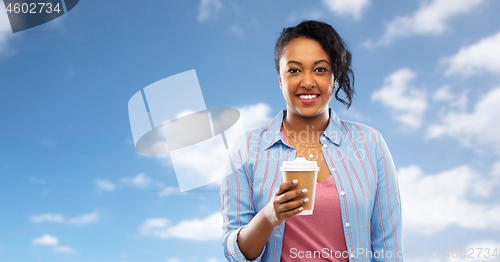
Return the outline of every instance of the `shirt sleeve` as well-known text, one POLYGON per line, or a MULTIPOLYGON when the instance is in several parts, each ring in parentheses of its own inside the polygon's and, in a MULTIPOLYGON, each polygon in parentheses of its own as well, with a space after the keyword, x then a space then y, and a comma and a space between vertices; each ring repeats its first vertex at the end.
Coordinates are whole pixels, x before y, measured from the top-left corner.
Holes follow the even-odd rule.
POLYGON ((396 171, 392 156, 386 143, 379 131, 375 131, 376 142, 377 170, 377 188, 375 198, 375 202, 371 220, 373 251, 380 251, 380 256, 374 260, 379 261, 395 261, 399 262, 403 261, 402 257, 397 256, 404 253, 401 240, 402 234, 402 216, 400 198, 396 171))
POLYGON ((223 227, 223 246, 225 258, 231 262, 255 261, 256 262, 260 261, 266 248, 265 246, 260 255, 253 260, 249 260, 242 254, 237 241, 238 235, 240 231, 256 214, 255 205, 253 205, 252 182, 251 178, 253 175, 249 173, 242 158, 248 153, 246 149, 247 145, 245 138, 245 134, 236 139, 236 145, 235 150, 231 150, 228 158, 228 162, 226 166, 226 176, 221 179, 221 195, 222 205, 223 227))

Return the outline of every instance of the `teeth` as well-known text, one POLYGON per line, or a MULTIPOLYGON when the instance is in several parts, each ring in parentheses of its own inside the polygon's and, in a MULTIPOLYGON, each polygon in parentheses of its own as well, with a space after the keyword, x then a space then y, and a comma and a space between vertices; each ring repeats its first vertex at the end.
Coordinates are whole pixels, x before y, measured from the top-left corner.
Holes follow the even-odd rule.
POLYGON ((300 98, 303 99, 307 100, 312 99, 317 97, 319 95, 299 95, 300 98))

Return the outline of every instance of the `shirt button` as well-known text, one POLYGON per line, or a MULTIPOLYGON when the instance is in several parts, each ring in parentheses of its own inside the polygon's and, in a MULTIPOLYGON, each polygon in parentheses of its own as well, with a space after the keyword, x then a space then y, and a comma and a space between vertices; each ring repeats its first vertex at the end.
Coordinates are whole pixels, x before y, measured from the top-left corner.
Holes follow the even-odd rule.
POLYGON ((348 227, 351 225, 347 222, 346 224, 345 222, 345 226, 348 227))
POLYGON ((345 192, 343 191, 341 191, 341 195, 345 195, 345 192))
POLYGON ((325 137, 321 137, 321 140, 324 141, 325 139, 325 137))
POLYGON ((331 171, 334 172, 337 170, 334 168, 332 168, 331 171))
POLYGON ((327 143, 323 144, 323 148, 327 148, 327 144, 325 144, 327 143))

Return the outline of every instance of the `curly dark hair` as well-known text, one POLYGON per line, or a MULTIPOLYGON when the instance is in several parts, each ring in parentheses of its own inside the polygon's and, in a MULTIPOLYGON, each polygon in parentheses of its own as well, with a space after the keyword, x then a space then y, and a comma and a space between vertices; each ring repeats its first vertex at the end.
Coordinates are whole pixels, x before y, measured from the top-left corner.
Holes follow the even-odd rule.
POLYGON ((322 47, 329 56, 331 63, 332 61, 331 68, 339 87, 335 93, 335 98, 349 108, 351 105, 352 99, 355 93, 354 88, 354 74, 351 67, 351 54, 348 50, 347 46, 332 26, 323 22, 311 20, 306 20, 294 27, 283 28, 283 31, 277 41, 274 53, 277 72, 280 72, 279 62, 285 47, 289 42, 297 38, 308 38, 318 41, 322 47), (347 102, 338 96, 339 92, 342 89, 346 95, 347 102))

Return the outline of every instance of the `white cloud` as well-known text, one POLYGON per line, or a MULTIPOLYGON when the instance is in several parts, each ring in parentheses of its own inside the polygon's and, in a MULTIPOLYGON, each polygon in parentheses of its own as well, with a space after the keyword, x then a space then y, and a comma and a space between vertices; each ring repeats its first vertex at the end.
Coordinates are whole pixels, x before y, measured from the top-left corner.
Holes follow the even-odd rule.
POLYGON ((439 101, 445 101, 450 100, 454 98, 454 96, 451 91, 449 85, 446 85, 435 91, 433 99, 439 101))
POLYGON ((436 35, 443 33, 447 27, 447 22, 452 18, 462 14, 467 14, 480 4, 486 0, 433 0, 431 1, 422 1, 419 9, 412 14, 403 16, 399 16, 392 20, 387 26, 384 34, 379 40, 375 41, 369 40, 365 42, 365 47, 373 47, 379 45, 388 45, 396 38, 414 35, 423 35, 427 34, 436 35))
POLYGON ((96 179, 95 182, 97 187, 99 191, 114 191, 115 187, 116 186, 112 183, 108 181, 99 179, 96 179))
POLYGON ((494 35, 481 39, 476 43, 466 47, 461 48, 457 54, 451 57, 446 58, 442 60, 442 63, 447 64, 448 68, 445 74, 448 75, 458 74, 465 75, 471 75, 483 72, 500 73, 500 53, 498 49, 500 45, 500 31, 494 35))
POLYGON ((178 262, 182 261, 178 258, 170 258, 165 261, 167 262, 178 262))
POLYGON ((72 225, 84 225, 96 222, 99 220, 99 216, 98 212, 92 212, 94 213, 84 214, 76 217, 70 218, 65 218, 63 215, 59 214, 51 214, 49 213, 36 216, 33 216, 29 219, 34 223, 46 223, 44 222, 53 223, 66 223, 72 225))
POLYGON ((395 119, 410 127, 416 128, 420 126, 423 114, 427 107, 426 96, 425 90, 420 90, 409 85, 409 82, 416 78, 416 73, 407 68, 403 68, 396 71, 384 79, 384 84, 382 88, 373 93, 371 99, 374 101, 379 101, 391 110, 391 113, 395 119))
MULTIPOLYGON (((226 162, 228 158, 227 151, 220 138, 215 137, 171 152, 169 152, 180 188, 184 191, 200 186, 209 184, 221 178, 225 173, 226 162), (193 159, 196 159, 197 163, 193 165, 193 159)), ((262 103, 236 108, 240 113, 240 119, 235 126, 224 132, 229 149, 234 145, 236 137, 242 134, 245 130, 249 130, 267 124, 271 118, 269 115, 270 107, 262 103)))
POLYGON ((41 223, 48 222, 57 223, 61 223, 65 221, 64 217, 62 215, 58 214, 51 214, 47 213, 49 214, 45 214, 37 216, 33 216, 30 218, 33 223, 41 223))
MULTIPOLYGON (((221 178, 226 173, 224 172, 227 159, 227 151, 220 136, 211 138, 184 148, 173 151, 169 154, 171 158, 179 186, 182 191, 190 190, 197 187, 202 186, 221 178), (193 159, 197 162, 194 164, 193 159)), ((234 139, 227 139, 228 143, 232 143, 234 139)), ((228 131, 225 132, 226 138, 227 138, 228 131)))
POLYGON ((198 219, 188 220, 182 221, 178 224, 174 226, 170 226, 170 221, 165 218, 157 218, 147 219, 139 229, 143 235, 156 237, 164 239, 173 238, 201 241, 214 240, 221 239, 222 235, 222 231, 221 226, 223 221, 220 212, 218 212, 202 220, 198 219))
POLYGON ((498 130, 500 130, 500 86, 486 94, 477 104, 471 114, 462 110, 451 110, 441 117, 440 123, 432 125, 427 129, 427 138, 433 138, 447 136, 455 138, 461 143, 466 146, 473 147, 477 147, 477 145, 482 145, 491 147, 500 153, 500 138, 498 130))
POLYGON ((176 193, 181 193, 180 189, 176 187, 167 187, 163 188, 160 192, 159 195, 162 196, 168 195, 176 193))
POLYGON ((500 229, 500 204, 483 204, 469 201, 468 197, 475 196, 488 197, 498 184, 499 180, 493 182, 466 165, 434 175, 427 175, 417 166, 413 165, 408 167, 399 169, 398 176, 401 197, 401 201, 404 205, 403 214, 403 223, 407 229, 416 233, 429 234, 435 234, 452 224, 471 229, 486 229, 491 230, 500 229))
POLYGON ((32 244, 40 245, 53 246, 54 246, 54 250, 55 252, 64 253, 74 253, 73 249, 67 246, 58 246, 59 242, 58 238, 55 237, 48 234, 46 234, 39 238, 36 238, 32 240, 32 244))
POLYGON ((242 119, 245 130, 249 130, 260 127, 263 125, 268 124, 271 120, 271 108, 269 105, 262 103, 258 103, 253 105, 235 108, 240 112, 240 116, 242 119))
POLYGON ((370 0, 323 0, 323 4, 327 6, 331 11, 340 16, 352 16, 356 20, 360 19, 364 10, 370 5, 370 0))
POLYGON ((55 253, 56 252, 63 253, 74 253, 74 250, 71 248, 67 246, 58 246, 54 248, 55 253))
POLYGON ((49 245, 54 246, 58 245, 59 241, 57 238, 47 234, 39 238, 36 238, 32 240, 32 244, 43 245, 49 245))
MULTIPOLYGON (((201 181, 209 183, 218 180, 224 172, 225 162, 220 162, 227 158, 227 151, 222 147, 220 147, 220 141, 216 139, 211 139, 192 145, 192 146, 176 150, 175 153, 169 152, 165 155, 149 155, 141 154, 141 156, 153 157, 159 161, 159 163, 168 168, 174 168, 179 183, 183 191, 187 190, 190 186, 191 181, 201 181), (197 165, 192 165, 192 159, 197 159, 197 165), (172 166, 175 161, 176 165, 172 166)), ((240 113, 241 126, 232 127, 233 131, 228 133, 228 131, 224 132, 228 143, 233 143, 238 132, 248 131, 252 129, 261 127, 271 121, 271 107, 263 102, 251 105, 238 107, 234 106, 240 113)), ((171 189, 173 188, 166 188, 166 190, 160 192, 160 195, 167 195, 177 191, 171 189)), ((164 141, 158 141, 163 145, 164 141)), ((182 114, 191 113, 187 111, 182 114)))
POLYGON ((498 162, 493 163, 492 168, 492 174, 496 176, 498 180, 499 178, 500 180, 500 161, 496 161, 498 162))
POLYGON ((468 102, 468 97, 467 95, 470 90, 469 89, 465 89, 456 100, 450 103, 450 108, 457 108, 455 109, 461 112, 465 112, 466 108, 467 109, 468 102))
POLYGON ((198 21, 203 21, 209 19, 217 14, 222 7, 222 3, 218 0, 201 0, 199 7, 198 21))
POLYGON ((95 213, 86 214, 73 218, 68 219, 67 222, 68 224, 75 225, 84 225, 96 222, 99 220, 99 216, 97 212, 93 212, 95 213))
POLYGON ((136 176, 131 178, 123 178, 121 181, 127 185, 135 187, 145 187, 149 186, 152 182, 152 179, 143 173, 141 173, 136 176))

